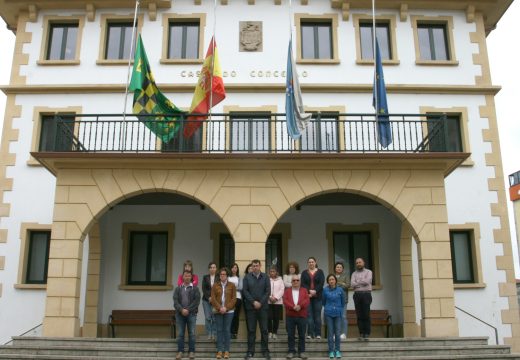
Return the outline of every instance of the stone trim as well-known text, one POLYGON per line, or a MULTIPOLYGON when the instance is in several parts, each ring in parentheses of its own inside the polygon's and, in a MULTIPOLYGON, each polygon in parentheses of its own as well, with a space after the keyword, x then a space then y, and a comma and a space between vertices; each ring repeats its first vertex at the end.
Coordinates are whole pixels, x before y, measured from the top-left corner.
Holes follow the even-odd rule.
POLYGON ((416 65, 441 66, 458 66, 459 62, 457 61, 453 34, 453 16, 429 16, 411 15, 410 20, 413 31, 415 50, 416 62, 415 60, 416 65), (421 60, 418 33, 418 23, 437 24, 445 25, 446 34, 448 45, 450 60, 421 60))
POLYGON ((43 23, 43 28, 39 61, 35 62, 39 65, 63 66, 72 65, 79 65, 80 63, 81 43, 82 45, 83 32, 85 21, 85 15, 68 15, 66 16, 44 16, 42 21, 43 23), (70 60, 48 60, 46 57, 49 41, 49 37, 52 23, 69 23, 73 24, 77 23, 78 29, 74 59, 70 60))
POLYGON ((206 26, 206 14, 204 13, 181 14, 173 13, 165 13, 163 16, 162 25, 163 29, 162 36, 162 53, 160 61, 161 64, 202 64, 204 61, 204 37, 206 26), (198 58, 194 59, 172 59, 168 58, 169 34, 170 22, 176 22, 180 23, 185 22, 191 22, 194 21, 199 21, 199 41, 198 58))
POLYGON ((508 300, 508 308, 501 310, 501 319, 503 324, 510 324, 512 336, 504 338, 504 344, 512 346, 512 352, 520 352, 520 321, 519 308, 516 289, 516 283, 508 214, 507 205, 507 199, 505 189, 502 163, 494 97, 489 95, 485 97, 486 99, 486 105, 480 107, 480 117, 488 120, 488 129, 482 129, 483 141, 490 143, 491 148, 491 152, 485 154, 486 166, 494 169, 495 177, 488 178, 488 188, 489 192, 497 194, 497 203, 490 203, 491 216, 498 218, 501 225, 493 230, 493 236, 495 244, 502 244, 503 255, 496 255, 496 268, 498 272, 504 271, 506 280, 507 281, 498 283, 499 292, 499 296, 508 300))
POLYGON ((470 231, 470 239, 472 246, 472 255, 471 253, 474 281, 474 283, 466 284, 458 283, 454 283, 454 288, 457 289, 478 288, 482 288, 486 287, 483 278, 482 264, 480 246, 481 235, 480 228, 480 223, 474 222, 476 223, 454 224, 449 224, 449 230, 470 231))
POLYGON ((475 75, 475 85, 491 85, 491 73, 489 64, 485 31, 484 25, 483 14, 481 13, 475 13, 475 23, 476 31, 470 33, 470 40, 472 44, 478 44, 478 52, 473 54, 473 64, 480 66, 481 70, 481 75, 475 75))
POLYGON ((101 267, 101 250, 100 227, 98 222, 91 229, 89 233, 89 248, 87 274, 87 285, 85 297, 84 320, 82 331, 81 330, 82 337, 90 337, 94 338, 98 336, 98 314, 99 290, 101 267))
POLYGON ((296 56, 295 60, 297 64, 313 64, 336 65, 340 63, 338 41, 338 14, 334 13, 328 14, 317 15, 302 13, 294 13, 294 25, 296 29, 296 56), (302 52, 301 24, 306 21, 313 22, 317 22, 330 23, 331 27, 332 37, 331 41, 332 43, 332 53, 333 57, 330 59, 302 59, 302 52))
POLYGON ((32 41, 32 33, 26 31, 26 26, 29 21, 28 15, 25 11, 19 14, 15 44, 12 67, 11 72, 10 85, 26 85, 26 76, 20 74, 21 66, 28 65, 29 61, 29 54, 23 52, 24 46, 26 44, 30 44, 32 41))

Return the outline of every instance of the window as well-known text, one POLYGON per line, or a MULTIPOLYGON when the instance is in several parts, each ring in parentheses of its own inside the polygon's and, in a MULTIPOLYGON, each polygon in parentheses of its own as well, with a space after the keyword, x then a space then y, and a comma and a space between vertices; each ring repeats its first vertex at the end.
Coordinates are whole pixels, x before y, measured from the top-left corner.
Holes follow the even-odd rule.
POLYGON ((25 281, 26 284, 47 284, 47 276, 51 231, 29 231, 29 239, 27 261, 25 281))
POLYGON ((128 273, 127 285, 166 285, 167 281, 168 255, 168 231, 131 231, 130 235, 128 251, 128 273))
POLYGON ((230 114, 231 118, 231 149, 235 152, 266 152, 270 150, 271 139, 270 138, 270 132, 271 124, 269 112, 245 113, 236 112, 230 114))
POLYGON ((355 270, 355 259, 360 257, 364 259, 366 268, 373 270, 373 284, 375 284, 376 273, 373 259, 372 242, 372 235, 370 231, 336 231, 332 233, 333 239, 334 263, 339 261, 345 263, 351 275, 355 270))
POLYGON ((473 266, 473 261, 472 236, 471 231, 467 230, 455 231, 451 230, 450 233, 450 240, 452 261, 453 279, 454 283, 474 283, 475 281, 473 266))
POLYGON ((333 59, 334 55, 333 53, 332 32, 332 26, 330 22, 301 22, 301 37, 302 51, 301 55, 302 59, 333 59))
POLYGON ((110 60, 117 60, 128 59, 130 56, 130 52, 133 28, 133 22, 121 22, 113 21, 108 23, 106 33, 105 59, 110 60))
POLYGON ((301 151, 332 152, 336 152, 339 150, 338 141, 338 125, 339 127, 338 116, 336 113, 313 113, 312 118, 301 138, 301 151))
POLYGON ((51 23, 50 25, 47 48, 45 60, 74 60, 76 57, 76 50, 78 38, 78 23, 51 23))
POLYGON ((233 239, 229 233, 219 233, 219 238, 218 261, 219 267, 227 266, 226 267, 230 268, 235 261, 235 245, 233 239))
MULTIPOLYGON (((376 35, 380 50, 382 60, 388 60, 393 58, 390 35, 390 27, 388 22, 376 22, 376 35)), ((360 36, 361 58, 364 60, 374 60, 373 49, 373 27, 372 23, 365 22, 361 22, 359 26, 360 28, 360 36)))
POLYGON ((189 22, 169 21, 168 48, 168 59, 199 59, 199 42, 200 22, 198 21, 189 22))
POLYGON ((448 41, 446 33, 446 25, 444 24, 417 23, 417 33, 421 60, 450 60, 448 41))
POLYGON ((268 272, 271 266, 276 266, 280 275, 286 270, 283 263, 282 244, 282 234, 278 233, 271 233, 268 238, 265 247, 265 259, 266 263, 265 267, 265 271, 268 272))
POLYGON ((448 115, 444 118, 439 114, 435 114, 436 116, 428 117, 428 133, 430 137, 430 151, 439 152, 439 151, 456 152, 463 152, 463 147, 460 115, 448 115))
POLYGON ((52 115, 41 115, 40 136, 39 140, 38 151, 44 152, 45 151, 70 151, 72 148, 74 133, 74 119, 73 115, 58 115, 54 114, 52 115))

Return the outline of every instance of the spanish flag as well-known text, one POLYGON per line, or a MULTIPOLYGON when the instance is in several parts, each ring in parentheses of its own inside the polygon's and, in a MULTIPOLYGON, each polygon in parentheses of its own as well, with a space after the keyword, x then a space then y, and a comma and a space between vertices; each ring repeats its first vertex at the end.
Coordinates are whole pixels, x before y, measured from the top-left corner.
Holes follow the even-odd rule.
MULTIPOLYGON (((197 85, 196 86, 190 109, 191 113, 207 114, 211 108, 221 102, 226 96, 218 54, 215 41, 213 36, 210 43, 197 85)), ((184 137, 190 138, 200 126, 202 121, 206 120, 207 116, 190 116, 187 123, 184 128, 184 137)))

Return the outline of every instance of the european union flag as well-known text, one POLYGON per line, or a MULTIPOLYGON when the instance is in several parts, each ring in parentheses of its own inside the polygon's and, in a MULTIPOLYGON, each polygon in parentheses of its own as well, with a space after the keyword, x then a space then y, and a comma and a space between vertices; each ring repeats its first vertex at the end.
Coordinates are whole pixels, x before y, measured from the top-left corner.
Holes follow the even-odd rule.
POLYGON ((378 43, 376 38, 376 53, 375 59, 376 63, 373 93, 373 107, 376 109, 377 117, 378 139, 382 147, 386 147, 392 143, 392 133, 388 113, 387 97, 380 51, 378 43))

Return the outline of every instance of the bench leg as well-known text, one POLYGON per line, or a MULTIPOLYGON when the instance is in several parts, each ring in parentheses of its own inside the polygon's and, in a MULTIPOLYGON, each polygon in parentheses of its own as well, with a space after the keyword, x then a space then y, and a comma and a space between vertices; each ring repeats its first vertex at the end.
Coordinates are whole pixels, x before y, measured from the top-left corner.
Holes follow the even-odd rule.
POLYGON ((112 324, 110 325, 111 329, 112 338, 115 338, 115 332, 114 325, 112 324))

